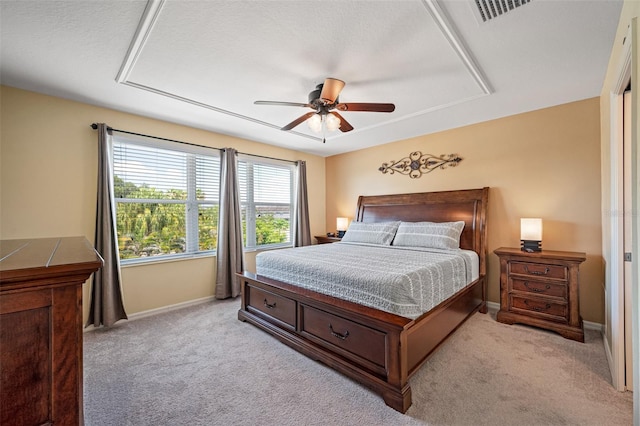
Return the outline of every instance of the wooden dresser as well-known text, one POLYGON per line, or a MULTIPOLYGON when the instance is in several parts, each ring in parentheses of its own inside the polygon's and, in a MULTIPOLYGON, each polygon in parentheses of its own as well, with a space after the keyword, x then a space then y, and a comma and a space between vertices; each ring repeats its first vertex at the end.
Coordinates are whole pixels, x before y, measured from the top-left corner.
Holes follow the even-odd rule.
POLYGON ((102 266, 102 259, 84 237, 0 240, 0 424, 4 426, 17 425, 83 425, 82 324, 82 286, 92 273, 102 266))
POLYGON ((557 251, 524 252, 517 248, 500 248, 493 251, 500 258, 500 310, 497 315, 497 321, 509 324, 520 323, 539 327, 554 331, 566 338, 584 342, 583 322, 579 310, 579 266, 586 258, 586 253, 557 251))

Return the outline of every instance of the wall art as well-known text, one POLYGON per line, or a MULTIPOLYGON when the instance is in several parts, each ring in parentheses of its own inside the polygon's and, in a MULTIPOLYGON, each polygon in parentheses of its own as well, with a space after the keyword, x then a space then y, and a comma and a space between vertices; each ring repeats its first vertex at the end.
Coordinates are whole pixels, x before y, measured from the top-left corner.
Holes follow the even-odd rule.
POLYGON ((462 159, 456 154, 452 154, 436 156, 431 154, 423 154, 419 151, 416 151, 401 159, 383 163, 378 170, 385 174, 389 174, 400 173, 414 179, 431 172, 436 169, 444 169, 448 167, 456 167, 462 159))

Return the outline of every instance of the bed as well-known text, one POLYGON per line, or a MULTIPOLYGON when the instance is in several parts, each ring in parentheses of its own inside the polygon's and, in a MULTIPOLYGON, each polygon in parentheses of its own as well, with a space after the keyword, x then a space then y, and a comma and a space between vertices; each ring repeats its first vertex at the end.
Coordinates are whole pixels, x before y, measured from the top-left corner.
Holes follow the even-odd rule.
MULTIPOLYGON (((327 294, 297 285, 292 277, 288 282, 246 272, 237 274, 241 284, 241 306, 237 317, 266 331, 281 341, 309 357, 319 361, 368 387, 381 395, 387 405, 403 413, 411 406, 411 391, 409 379, 438 347, 467 319, 477 311, 486 313, 486 213, 488 197, 488 188, 477 189, 359 197, 354 221, 368 223, 378 223, 394 221, 413 222, 465 222, 460 238, 460 248, 477 253, 477 278, 427 312, 404 316, 341 298, 338 293, 327 294)), ((348 273, 358 275, 355 265, 348 273)))

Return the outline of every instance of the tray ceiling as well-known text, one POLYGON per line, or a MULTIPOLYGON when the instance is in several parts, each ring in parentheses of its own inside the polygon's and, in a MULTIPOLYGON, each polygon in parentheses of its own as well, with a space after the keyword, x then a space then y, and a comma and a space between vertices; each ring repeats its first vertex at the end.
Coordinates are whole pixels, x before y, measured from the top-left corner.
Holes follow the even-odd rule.
POLYGON ((86 102, 270 144, 321 155, 331 155, 522 112, 599 95, 621 9, 621 1, 536 1, 482 23, 474 1, 185 1, 140 2, 0 2, 2 37, 0 75, 3 84, 86 102), (308 93, 327 77, 339 78, 347 83, 339 98, 343 102, 393 102, 396 106, 394 113, 346 112, 342 114, 356 129, 350 133, 327 132, 325 143, 303 123, 288 133, 278 129, 309 110, 309 108, 253 105, 254 100, 307 102, 308 93))

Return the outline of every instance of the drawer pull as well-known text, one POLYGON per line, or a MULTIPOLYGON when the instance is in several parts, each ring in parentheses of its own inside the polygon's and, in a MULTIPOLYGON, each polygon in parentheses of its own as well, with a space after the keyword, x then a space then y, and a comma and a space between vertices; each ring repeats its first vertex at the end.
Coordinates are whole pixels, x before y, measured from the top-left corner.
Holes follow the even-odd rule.
POLYGON ((272 304, 270 304, 268 303, 266 297, 264 300, 264 306, 270 309, 272 309, 276 308, 276 302, 275 302, 272 304))
POLYGON ((550 285, 546 284, 544 289, 539 288, 535 287, 529 285, 529 283, 525 281, 524 284, 525 287, 530 290, 534 292, 545 292, 543 291, 548 290, 551 288, 550 285))
POLYGON ((545 311, 551 308, 551 305, 548 303, 546 303, 544 309, 543 307, 535 306, 531 306, 530 307, 528 299, 524 301, 525 305, 526 305, 534 310, 534 311, 539 312, 545 311))
POLYGON ((525 270, 525 272, 530 274, 537 275, 547 275, 550 271, 551 270, 547 267, 546 266, 544 272, 540 271, 529 271, 528 267, 526 264, 524 268, 525 270))
POLYGON ((343 334, 338 333, 334 331, 331 324, 329 324, 329 327, 331 335, 342 340, 344 340, 349 336, 349 332, 348 330, 343 334))

